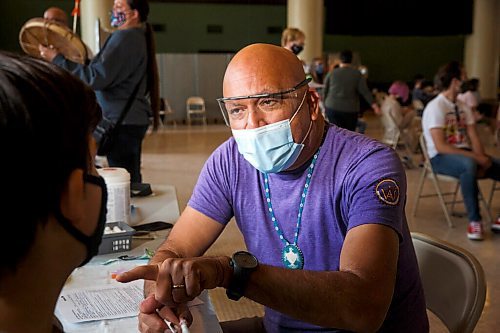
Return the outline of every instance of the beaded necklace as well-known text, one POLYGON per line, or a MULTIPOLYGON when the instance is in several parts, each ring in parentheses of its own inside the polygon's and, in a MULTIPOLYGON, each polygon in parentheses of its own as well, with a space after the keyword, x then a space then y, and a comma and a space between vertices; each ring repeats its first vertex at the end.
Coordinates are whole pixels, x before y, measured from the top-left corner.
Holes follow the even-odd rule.
POLYGON ((314 155, 313 159, 309 167, 303 191, 301 197, 297 218, 296 230, 295 230, 293 243, 289 242, 284 235, 275 216, 272 206, 268 174, 264 172, 264 178, 265 194, 269 213, 275 230, 277 231, 278 235, 284 246, 282 250, 282 261, 285 268, 294 269, 302 269, 304 265, 304 256, 301 250, 297 245, 300 229, 303 209, 307 195, 315 164, 319 154, 319 149, 314 155))

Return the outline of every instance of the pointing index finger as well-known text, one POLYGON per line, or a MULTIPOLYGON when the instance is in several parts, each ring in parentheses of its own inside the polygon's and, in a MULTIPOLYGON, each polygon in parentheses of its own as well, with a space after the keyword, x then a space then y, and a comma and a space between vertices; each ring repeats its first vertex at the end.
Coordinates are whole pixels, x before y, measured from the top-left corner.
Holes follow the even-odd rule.
POLYGON ((123 283, 134 281, 140 279, 155 281, 157 280, 157 276, 159 271, 159 266, 155 264, 151 265, 145 265, 139 266, 129 271, 117 275, 116 280, 123 283))

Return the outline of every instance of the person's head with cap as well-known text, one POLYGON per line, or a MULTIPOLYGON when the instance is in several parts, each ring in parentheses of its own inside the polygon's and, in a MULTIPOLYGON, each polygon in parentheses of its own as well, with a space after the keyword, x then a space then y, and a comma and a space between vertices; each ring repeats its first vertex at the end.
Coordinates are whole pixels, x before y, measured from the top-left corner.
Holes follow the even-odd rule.
POLYGON ((301 61, 289 51, 275 45, 263 44, 252 44, 239 51, 230 62, 225 73, 223 84, 224 98, 217 99, 227 123, 231 128, 240 152, 254 167, 264 172, 275 172, 294 169, 306 162, 318 148, 323 134, 324 122, 319 107, 319 97, 317 93, 309 90, 301 61), (281 150, 281 156, 288 156, 283 160, 274 164, 272 153, 281 150), (261 140, 272 145, 261 145, 261 140), (266 166, 262 166, 261 160, 266 160, 266 166), (276 150, 275 144, 281 147, 276 150), (283 140, 287 141, 284 145, 283 140))
POLYGON ((399 99, 400 103, 403 104, 407 102, 409 97, 409 88, 407 84, 404 82, 399 80, 394 82, 393 82, 389 89, 388 90, 389 94, 393 95, 398 99, 399 99))
POLYGON ((56 7, 49 7, 44 13, 43 18, 47 20, 52 22, 56 22, 66 26, 68 25, 68 18, 66 12, 60 8, 56 7))

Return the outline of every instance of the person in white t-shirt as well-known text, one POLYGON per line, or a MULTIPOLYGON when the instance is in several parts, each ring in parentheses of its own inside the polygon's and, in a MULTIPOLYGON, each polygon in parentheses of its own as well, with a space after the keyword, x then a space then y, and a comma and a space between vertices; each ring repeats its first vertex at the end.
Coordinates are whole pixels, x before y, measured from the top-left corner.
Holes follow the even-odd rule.
MULTIPOLYGON (((465 77, 465 73, 460 63, 453 61, 441 67, 436 76, 437 80, 441 87, 441 93, 427 105, 423 112, 422 125, 431 163, 435 172, 455 177, 460 180, 461 189, 469 220, 467 235, 469 239, 480 240, 484 238, 478 199, 479 192, 477 178, 484 177, 500 180, 500 160, 492 158, 486 155, 477 133, 471 109, 457 99, 461 84, 465 77)), ((500 231, 500 220, 498 219, 491 224, 492 231, 500 231)))

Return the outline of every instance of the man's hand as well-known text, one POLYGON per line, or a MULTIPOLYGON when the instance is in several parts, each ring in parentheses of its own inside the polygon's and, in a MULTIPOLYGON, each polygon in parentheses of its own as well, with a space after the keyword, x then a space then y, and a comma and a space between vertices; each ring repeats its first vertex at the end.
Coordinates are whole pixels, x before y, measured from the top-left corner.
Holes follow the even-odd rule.
POLYGON ((52 46, 47 47, 41 44, 39 44, 39 50, 41 58, 50 62, 56 57, 59 52, 58 50, 51 45, 52 46))
POLYGON ((169 258, 155 265, 147 265, 139 266, 127 272, 120 274, 115 279, 120 282, 128 282, 141 279, 156 281, 156 286, 154 294, 154 299, 161 304, 169 306, 173 306, 190 301, 196 297, 205 289, 212 289, 220 286, 227 287, 232 271, 230 266, 228 257, 199 257, 195 258, 169 258))
POLYGON ((492 162, 491 158, 487 155, 481 154, 475 154, 475 159, 478 164, 482 170, 486 171, 487 170, 491 167, 492 163, 492 162))

